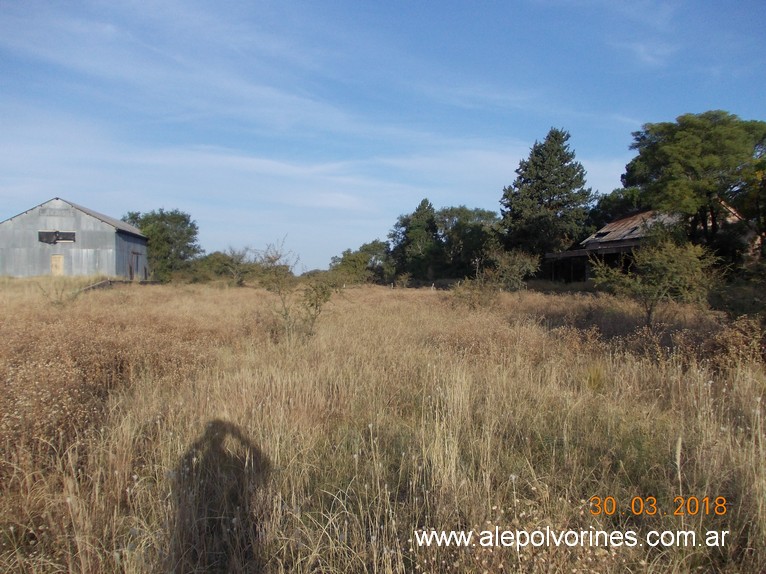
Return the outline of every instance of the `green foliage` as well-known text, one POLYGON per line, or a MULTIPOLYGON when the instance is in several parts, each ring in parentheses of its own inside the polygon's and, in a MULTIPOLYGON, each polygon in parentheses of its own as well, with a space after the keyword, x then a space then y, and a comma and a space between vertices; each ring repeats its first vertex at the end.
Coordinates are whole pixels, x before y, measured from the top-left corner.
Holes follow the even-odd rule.
POLYGON ((260 285, 267 290, 281 296, 289 294, 297 284, 298 280, 293 273, 293 269, 298 261, 292 254, 284 249, 283 243, 270 244, 263 250, 255 253, 255 261, 258 268, 257 278, 260 285))
POLYGON ((142 233, 148 238, 148 259, 153 276, 159 280, 169 280, 173 272, 188 269, 190 262, 204 252, 198 243, 198 227, 189 214, 176 209, 169 211, 161 209, 146 213, 130 212, 121 219, 140 229, 142 233))
POLYGON ((228 254, 220 251, 216 251, 195 259, 192 270, 193 274, 197 281, 209 280, 214 278, 226 276, 228 267, 230 263, 230 258, 228 254))
POLYGON ((394 266, 388 251, 388 246, 385 242, 377 240, 361 245, 357 251, 345 250, 340 257, 333 257, 330 266, 330 270, 334 277, 335 282, 341 284, 356 284, 369 282, 386 283, 394 276, 394 266))
POLYGON ((303 289, 302 298, 302 304, 305 330, 308 335, 313 335, 315 331, 315 326, 318 319, 322 312, 324 306, 330 299, 332 295, 332 288, 330 284, 320 279, 314 279, 308 281, 303 289))
MULTIPOLYGON (((481 260, 484 253, 497 236, 498 214, 492 211, 479 208, 469 208, 463 205, 435 210, 428 200, 424 199, 413 213, 400 216, 389 236, 391 242, 390 259, 396 274, 407 274, 415 281, 432 281, 439 278, 461 278, 475 274, 477 262, 481 260)), ((392 275, 387 273, 387 283, 392 275)))
POLYGON ((473 309, 489 307, 494 303, 500 291, 516 291, 525 288, 525 279, 538 271, 540 263, 540 257, 517 250, 507 251, 499 247, 493 247, 483 254, 480 266, 475 277, 461 281, 452 289, 453 301, 473 309))
POLYGON ((492 211, 478 208, 470 209, 462 205, 457 207, 448 207, 440 209, 435 213, 438 232, 443 244, 444 262, 443 276, 455 278, 467 277, 475 273, 475 266, 477 259, 481 259, 483 253, 494 239, 499 218, 497 213, 492 211))
POLYGON ((221 271, 228 276, 233 284, 239 287, 244 286, 246 277, 252 272, 253 265, 250 250, 247 248, 236 249, 232 247, 226 250, 225 256, 222 260, 221 271))
POLYGON ((412 278, 422 280, 434 280, 443 260, 443 246, 439 235, 435 209, 428 199, 423 199, 414 212, 410 214, 400 216, 389 236, 392 244, 391 253, 398 274, 405 273, 411 274, 412 278))
POLYGON ((748 182, 747 175, 758 171, 751 168, 762 154, 766 140, 766 122, 742 120, 735 115, 722 111, 710 111, 700 114, 688 114, 678 117, 676 121, 644 125, 642 130, 633 133, 634 142, 630 147, 639 153, 627 166, 622 179, 625 186, 640 186, 643 202, 655 209, 685 215, 693 242, 703 242, 712 246, 728 215, 724 202, 747 204, 748 199, 759 194, 757 181, 748 182))
POLYGON ((507 251, 500 249, 495 249, 488 254, 486 267, 481 272, 481 279, 485 282, 494 284, 506 291, 515 291, 525 288, 525 279, 534 275, 540 268, 540 256, 529 254, 520 250, 513 250, 507 251))
POLYGON ((369 257, 364 253, 347 249, 342 253, 340 257, 334 257, 330 265, 330 268, 341 283, 357 284, 370 282, 373 275, 369 267, 369 257))
POLYGON ((191 277, 193 282, 206 281, 217 279, 226 279, 230 285, 240 287, 245 286, 248 280, 259 280, 264 274, 264 269, 258 253, 250 247, 239 248, 229 247, 225 252, 217 251, 195 259, 191 271, 191 277))
POLYGON ((738 317, 744 315, 759 316, 766 329, 766 261, 762 261, 749 268, 744 272, 726 282, 713 292, 711 299, 711 306, 716 309, 724 310, 731 317, 738 317))
POLYGON ((717 259, 702 246, 689 243, 679 244, 667 238, 661 238, 651 245, 634 251, 632 263, 627 271, 620 268, 612 267, 601 259, 592 258, 595 285, 634 299, 643 307, 647 325, 652 325, 658 305, 664 301, 675 301, 699 304, 703 304, 715 280, 714 267, 717 259))
POLYGON ((640 189, 635 187, 614 189, 611 193, 599 196, 597 201, 588 214, 586 225, 591 233, 601 228, 607 224, 631 213, 647 207, 642 202, 640 189))
POLYGON ((277 321, 271 330, 272 336, 276 341, 285 340, 289 342, 301 341, 315 334, 317 321, 326 303, 330 300, 332 293, 332 286, 320 276, 311 277, 302 283, 294 274, 293 269, 298 261, 290 252, 285 250, 283 243, 270 244, 262 251, 256 252, 254 260, 258 268, 258 280, 261 286, 277 296, 278 302, 275 314, 277 321))
POLYGON ((396 287, 401 288, 407 288, 410 284, 412 277, 410 273, 404 272, 396 275, 395 279, 395 283, 396 287))
POLYGON ((571 134, 561 129, 551 129, 542 143, 535 142, 527 159, 521 161, 516 171, 517 177, 512 185, 504 188, 502 200, 502 226, 505 230, 506 245, 541 256, 548 252, 560 251, 567 248, 577 239, 583 235, 585 222, 592 197, 591 188, 585 188, 585 171, 567 144, 571 134))
POLYGON ((743 184, 741 188, 734 196, 734 204, 746 218, 750 224, 749 230, 759 238, 759 242, 756 246, 757 250, 754 254, 756 260, 766 261, 766 145, 760 145, 756 151, 757 158, 742 170, 743 178, 743 184))

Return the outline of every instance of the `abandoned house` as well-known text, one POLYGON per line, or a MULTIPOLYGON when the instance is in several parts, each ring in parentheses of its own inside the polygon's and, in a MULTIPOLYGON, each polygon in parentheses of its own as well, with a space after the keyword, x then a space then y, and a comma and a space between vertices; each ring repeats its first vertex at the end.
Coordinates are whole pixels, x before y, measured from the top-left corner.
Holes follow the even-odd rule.
POLYGON ((617 262, 621 257, 640 245, 651 227, 656 224, 670 225, 677 221, 677 217, 651 210, 645 210, 621 218, 609 223, 581 242, 577 248, 562 252, 545 254, 544 276, 552 280, 573 281, 586 281, 589 277, 589 260, 592 255, 617 262))
POLYGON ((60 276, 80 276, 101 275, 132 280, 146 280, 149 276, 147 257, 147 238, 135 227, 121 221, 59 198, 54 198, 0 223, 0 276, 22 277, 47 275, 60 276))

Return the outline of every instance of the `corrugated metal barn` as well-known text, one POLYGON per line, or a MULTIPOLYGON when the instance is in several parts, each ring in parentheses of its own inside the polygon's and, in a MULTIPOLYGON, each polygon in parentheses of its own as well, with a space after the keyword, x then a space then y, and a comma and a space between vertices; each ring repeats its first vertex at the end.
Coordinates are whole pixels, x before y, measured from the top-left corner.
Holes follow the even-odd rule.
POLYGON ((18 277, 47 275, 70 276, 102 275, 133 280, 148 280, 149 272, 147 257, 147 238, 134 226, 59 198, 54 198, 0 223, 0 275, 18 277))

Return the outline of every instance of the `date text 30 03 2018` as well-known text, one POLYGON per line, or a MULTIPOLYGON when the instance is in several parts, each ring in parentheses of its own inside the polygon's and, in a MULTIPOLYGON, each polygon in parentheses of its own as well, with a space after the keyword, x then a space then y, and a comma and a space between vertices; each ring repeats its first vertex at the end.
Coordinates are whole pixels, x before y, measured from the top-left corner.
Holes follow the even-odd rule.
POLYGON ((616 498, 612 496, 601 497, 593 495, 589 500, 590 504, 590 513, 595 516, 603 515, 607 516, 631 514, 635 516, 692 516, 707 515, 722 516, 726 514, 728 509, 726 497, 722 496, 713 497, 709 496, 700 497, 694 496, 674 496, 670 511, 661 509, 655 496, 635 496, 631 499, 629 504, 623 505, 618 504, 616 498))

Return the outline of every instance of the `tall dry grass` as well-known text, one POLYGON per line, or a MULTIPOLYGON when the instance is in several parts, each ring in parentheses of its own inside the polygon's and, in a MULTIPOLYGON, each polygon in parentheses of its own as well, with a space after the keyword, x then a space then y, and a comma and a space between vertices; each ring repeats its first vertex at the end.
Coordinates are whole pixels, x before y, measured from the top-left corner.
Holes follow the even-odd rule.
POLYGON ((371 288, 348 290, 334 297, 318 321, 316 335, 302 342, 274 338, 274 300, 264 291, 203 286, 129 286, 84 294, 55 304, 29 281, 5 281, 1 286, 0 447, 2 451, 0 517, 0 570, 12 572, 573 572, 686 572, 690 571, 759 572, 766 559, 766 452, 764 432, 766 381, 755 324, 676 307, 665 309, 664 325, 648 332, 636 307, 610 297, 526 293, 501 295, 489 307, 470 310, 454 303, 449 293, 371 288), (730 530, 728 543, 722 548, 525 548, 418 548, 412 543, 414 529, 490 529, 506 529, 696 530, 730 530), (677 494, 728 498, 725 516, 591 516, 588 498, 612 496, 625 508, 633 496, 655 496, 661 509, 672 512, 677 494))

